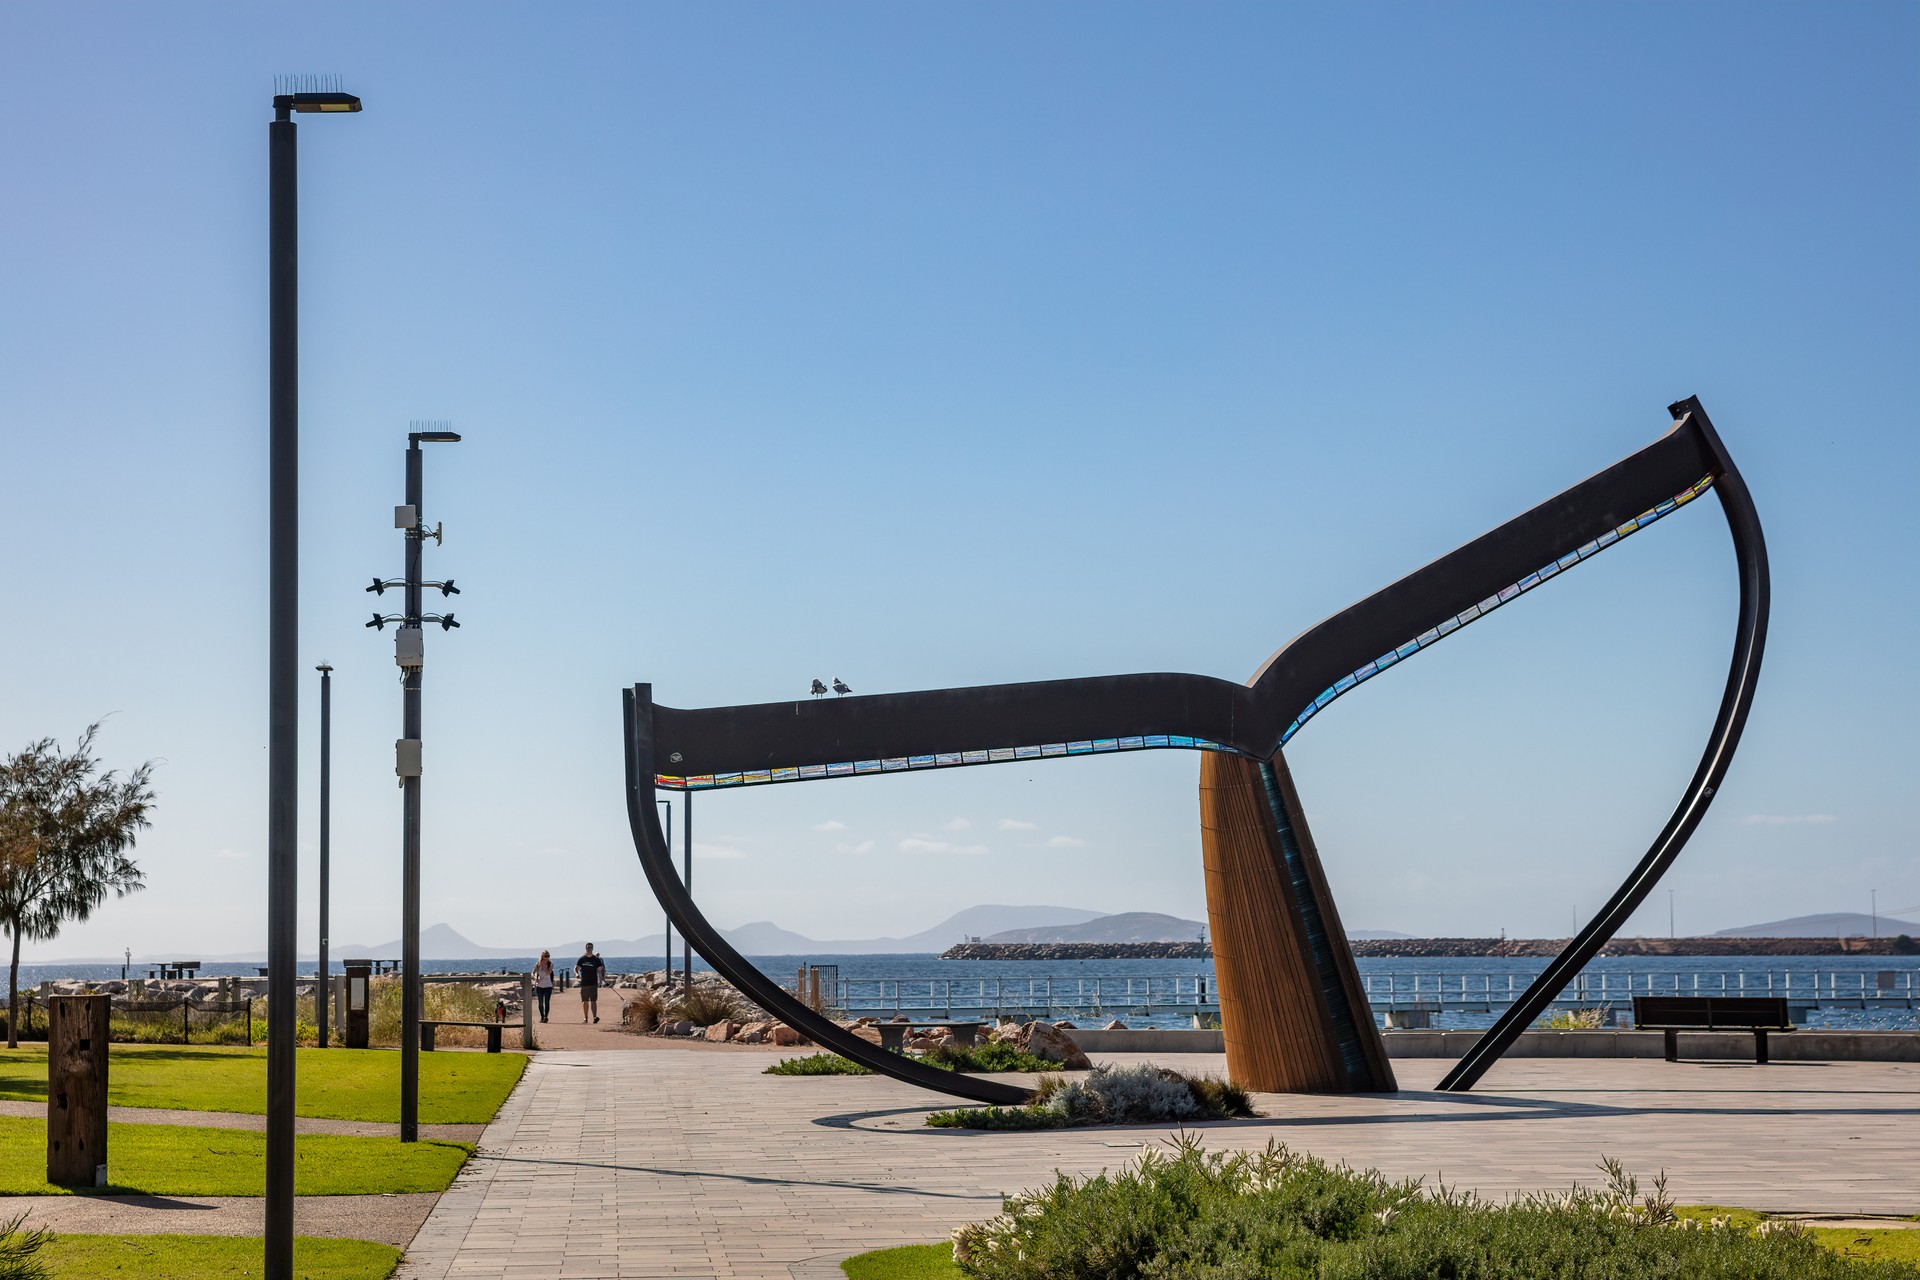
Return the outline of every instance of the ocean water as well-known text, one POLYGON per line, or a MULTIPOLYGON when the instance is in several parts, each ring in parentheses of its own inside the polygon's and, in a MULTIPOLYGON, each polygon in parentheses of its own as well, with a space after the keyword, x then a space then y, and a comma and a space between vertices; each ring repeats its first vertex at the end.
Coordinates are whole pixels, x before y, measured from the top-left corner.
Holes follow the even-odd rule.
MULTIPOLYGON (((764 973, 789 986, 801 965, 837 965, 852 1009, 875 1012, 950 1002, 955 1009, 1007 1008, 1050 1000, 1061 1016, 1083 1021, 1121 1016, 1132 1026, 1191 1026, 1191 1010, 1165 1007, 1215 993, 1213 961, 1149 959, 1014 961, 942 960, 931 954, 834 955, 749 957, 764 973), (1120 1012, 1150 996, 1156 1008, 1152 1014, 1120 1012)), ((1583 1005, 1630 1009, 1629 994, 1714 993, 1803 996, 1817 989, 1827 1005, 1807 1012, 1801 1025, 1832 1029, 1915 1029, 1920 1023, 1915 1008, 1845 1008, 1846 997, 1877 991, 1881 973, 1891 973, 1898 992, 1920 991, 1920 957, 1619 957, 1594 960, 1571 991, 1583 1005)), ((1357 964, 1376 1004, 1385 1005, 1389 990, 1402 1000, 1410 992, 1504 996, 1509 987, 1519 992, 1549 963, 1545 958, 1362 959, 1357 964)), ((108 980, 122 977, 121 965, 22 965, 19 979, 23 990, 52 979, 108 980)), ((535 956, 483 960, 422 960, 425 973, 522 973, 532 966, 535 956)), ((1491 1012, 1446 1009, 1433 1019, 1438 1027, 1473 1029, 1491 1026, 1500 1004, 1491 1012)), ((659 969, 665 957, 607 957, 614 974, 659 969)), ((199 970, 200 977, 258 976, 260 965, 208 963, 199 970)), ((152 966, 135 964, 130 975, 145 978, 152 966)), ((299 968, 303 977, 315 971, 310 962, 299 968)), ((696 970, 710 968, 695 956, 696 970)))

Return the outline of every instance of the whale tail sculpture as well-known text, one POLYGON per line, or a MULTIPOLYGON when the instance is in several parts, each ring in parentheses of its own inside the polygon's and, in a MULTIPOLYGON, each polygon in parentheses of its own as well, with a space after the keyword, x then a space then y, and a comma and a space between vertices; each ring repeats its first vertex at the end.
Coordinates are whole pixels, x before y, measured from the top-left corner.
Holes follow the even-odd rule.
POLYGON ((1468 1090, 1644 900, 1697 826, 1727 769, 1752 703, 1768 621, 1768 574, 1763 535, 1746 486, 1697 399, 1671 405, 1673 426, 1645 448, 1317 624, 1280 649, 1244 685, 1204 675, 1154 673, 689 710, 656 705, 644 683, 625 694, 628 807, 643 870, 670 918, 713 966, 765 1009, 823 1045, 882 1073, 971 1100, 1014 1104, 1028 1095, 1012 1085, 940 1070, 879 1048, 803 1005, 732 949, 704 919, 672 870, 653 800, 656 787, 688 792, 1137 750, 1178 749, 1201 751, 1202 838, 1208 903, 1230 1072, 1242 1085, 1262 1091, 1387 1091, 1396 1085, 1281 749, 1316 715, 1353 689, 1714 490, 1731 529, 1740 584, 1740 607, 1730 673, 1706 750, 1670 820, 1614 896, 1442 1081, 1441 1089, 1468 1090))

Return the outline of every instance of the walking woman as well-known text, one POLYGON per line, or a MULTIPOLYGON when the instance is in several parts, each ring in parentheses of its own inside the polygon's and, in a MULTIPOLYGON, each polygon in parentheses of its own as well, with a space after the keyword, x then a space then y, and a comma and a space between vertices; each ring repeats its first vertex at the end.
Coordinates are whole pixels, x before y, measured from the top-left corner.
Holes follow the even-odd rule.
POLYGON ((554 967, 548 950, 543 949, 532 973, 532 983, 537 1002, 541 1023, 547 1023, 554 986, 554 967))

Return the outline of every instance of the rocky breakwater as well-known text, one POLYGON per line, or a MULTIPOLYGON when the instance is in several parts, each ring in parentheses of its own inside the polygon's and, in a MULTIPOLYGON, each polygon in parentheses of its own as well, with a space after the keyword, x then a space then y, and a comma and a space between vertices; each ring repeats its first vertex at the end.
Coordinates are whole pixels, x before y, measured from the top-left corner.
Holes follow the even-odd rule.
POLYGON ((1210 944, 1197 941, 1165 941, 1137 943, 969 943, 954 945, 937 958, 945 960, 1024 960, 1173 959, 1209 959, 1213 953, 1210 944))
POLYGON ((775 1019, 718 975, 707 971, 696 973, 689 988, 675 971, 663 970, 623 976, 618 985, 633 993, 625 997, 621 1028, 629 1033, 709 1042, 793 1046, 807 1043, 805 1036, 775 1019))

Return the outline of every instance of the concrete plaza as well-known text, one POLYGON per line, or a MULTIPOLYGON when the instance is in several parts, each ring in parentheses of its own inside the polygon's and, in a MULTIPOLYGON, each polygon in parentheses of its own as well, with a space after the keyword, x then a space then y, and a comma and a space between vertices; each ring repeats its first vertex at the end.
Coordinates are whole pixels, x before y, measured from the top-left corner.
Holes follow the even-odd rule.
MULTIPOLYGON (((808 1277, 838 1274, 830 1260, 878 1246, 943 1240, 953 1227, 995 1213, 1002 1193, 1123 1163, 1167 1128, 1102 1129, 1024 1134, 926 1130, 920 1120, 940 1099, 880 1077, 764 1077, 772 1053, 644 1040, 642 1052, 545 1051, 482 1139, 480 1152, 429 1215, 398 1274, 411 1280, 475 1277, 808 1277)), ((1598 1180, 1597 1161, 1615 1155, 1645 1179, 1664 1169, 1678 1200, 1841 1215, 1920 1213, 1920 1065, 1897 1063, 1669 1064, 1658 1060, 1525 1059, 1501 1063, 1473 1095, 1430 1093, 1445 1061, 1397 1060, 1403 1092, 1395 1096, 1259 1096, 1262 1119, 1197 1127, 1211 1146, 1261 1147, 1271 1138, 1327 1158, 1499 1195, 1598 1180)), ((1223 1057, 1179 1054, 1162 1060, 1187 1070, 1224 1071, 1223 1057)))

